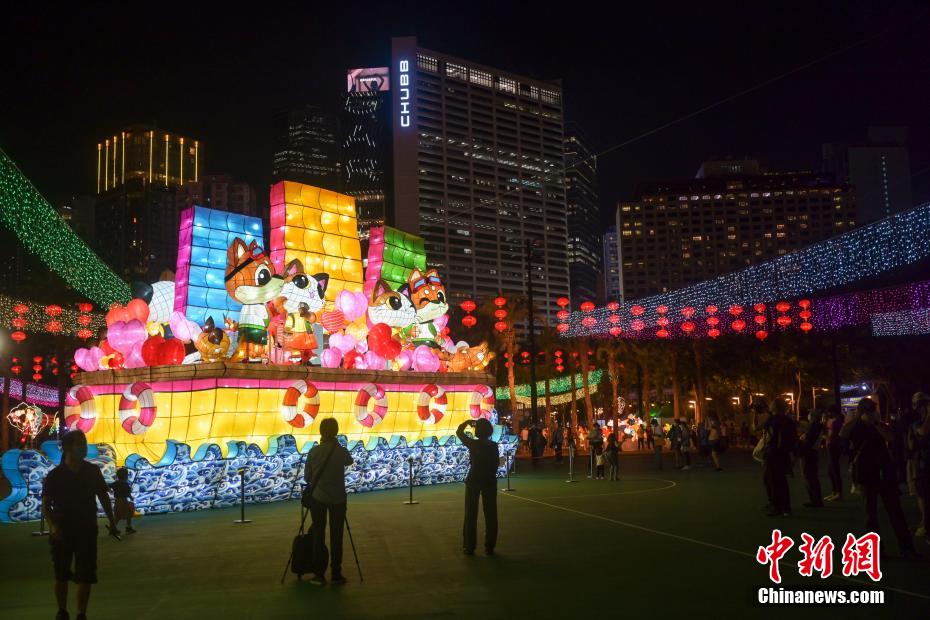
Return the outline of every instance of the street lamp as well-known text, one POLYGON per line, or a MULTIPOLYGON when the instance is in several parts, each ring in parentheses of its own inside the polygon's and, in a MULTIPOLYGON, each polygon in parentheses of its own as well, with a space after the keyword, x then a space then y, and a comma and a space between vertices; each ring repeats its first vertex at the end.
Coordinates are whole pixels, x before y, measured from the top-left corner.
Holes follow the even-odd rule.
POLYGON ((816 400, 817 392, 830 392, 829 388, 824 388, 812 387, 812 408, 816 410, 816 400))

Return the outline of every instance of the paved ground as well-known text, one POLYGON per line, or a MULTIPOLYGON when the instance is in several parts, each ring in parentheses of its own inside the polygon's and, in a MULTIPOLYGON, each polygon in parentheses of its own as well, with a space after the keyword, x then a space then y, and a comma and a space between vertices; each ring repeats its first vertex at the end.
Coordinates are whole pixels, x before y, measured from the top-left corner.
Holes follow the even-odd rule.
MULTIPOLYGON (((332 617, 388 617, 575 618, 592 614, 728 618, 742 611, 757 617, 859 618, 872 614, 909 613, 930 611, 930 562, 915 564, 888 558, 882 564, 890 601, 884 608, 760 608, 753 603, 757 587, 767 585, 766 570, 753 559, 757 546, 768 543, 775 524, 796 539, 802 530, 843 540, 846 530, 861 523, 861 509, 853 500, 818 511, 800 509, 790 518, 770 520, 759 513, 763 499, 758 467, 746 454, 730 456, 723 473, 703 466, 688 472, 651 470, 649 457, 629 454, 622 459, 623 479, 619 482, 581 480, 567 485, 564 467, 548 463, 534 470, 522 461, 512 483, 517 492, 501 495, 499 557, 463 557, 460 551, 462 485, 418 488, 418 506, 404 506, 404 491, 384 491, 351 497, 349 516, 366 580, 360 584, 347 543, 347 586, 318 588, 289 576, 284 586, 278 583, 299 516, 297 502, 247 507, 251 525, 233 525, 237 509, 145 517, 139 524, 139 533, 122 541, 100 538, 100 582, 92 597, 91 618, 304 618, 332 612, 332 617)), ((29 536, 36 524, 0 526, 0 618, 51 618, 54 613, 46 540, 29 536)), ((786 584, 817 585, 820 579, 801 579, 796 572, 797 550, 792 550, 782 568, 786 584)), ((803 500, 801 480, 793 480, 792 491, 798 507, 803 500)), ((822 586, 851 586, 858 582, 831 578, 822 586)), ((913 500, 905 498, 910 518, 914 520, 913 500)), ((889 540, 888 554, 896 555, 896 545, 889 540)), ((921 551, 930 554, 930 547, 921 541, 921 551)))

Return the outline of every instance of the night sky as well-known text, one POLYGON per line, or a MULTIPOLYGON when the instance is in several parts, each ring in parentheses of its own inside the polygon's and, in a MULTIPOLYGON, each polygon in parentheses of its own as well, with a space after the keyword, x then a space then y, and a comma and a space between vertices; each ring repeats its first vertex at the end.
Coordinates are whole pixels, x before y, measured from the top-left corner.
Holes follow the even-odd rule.
POLYGON ((194 4, 144 3, 145 12, 129 13, 128 3, 97 5, 83 10, 18 6, 6 12, 2 30, 4 88, 0 92, 0 145, 54 204, 95 189, 96 141, 131 122, 151 122, 206 142, 206 173, 229 173, 262 188, 270 181, 271 117, 276 109, 306 102, 336 106, 347 67, 388 65, 390 36, 416 34, 423 46, 537 78, 562 78, 567 119, 581 123, 596 151, 602 151, 848 45, 856 47, 700 115, 615 150, 599 159, 601 211, 610 220, 616 200, 630 198, 638 181, 692 176, 704 158, 757 156, 776 169, 820 168, 821 142, 863 141, 867 125, 892 124, 909 127, 915 200, 930 200, 930 12, 925 3, 851 2, 826 3, 690 3, 687 8, 656 2, 647 7, 569 2, 563 12, 541 13, 544 3, 352 3, 295 3, 289 11, 250 3, 251 11, 237 12, 229 4, 193 9, 194 4))

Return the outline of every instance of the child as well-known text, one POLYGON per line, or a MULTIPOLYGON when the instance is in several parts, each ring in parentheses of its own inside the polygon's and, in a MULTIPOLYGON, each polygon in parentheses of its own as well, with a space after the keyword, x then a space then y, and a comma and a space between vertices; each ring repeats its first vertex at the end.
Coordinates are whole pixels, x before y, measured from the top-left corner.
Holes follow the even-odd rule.
POLYGON ((602 481, 604 478, 606 458, 602 446, 599 444, 594 447, 595 452, 596 474, 595 478, 602 481))
POLYGON ((128 481, 128 471, 124 466, 117 470, 116 474, 117 480, 110 485, 114 495, 115 503, 114 509, 115 515, 115 520, 117 524, 122 520, 126 519, 127 525, 126 530, 127 534, 132 534, 137 532, 132 526, 132 519, 134 512, 134 504, 131 499, 131 487, 128 481))
POLYGON ((619 453, 621 449, 616 437, 615 433, 610 433, 607 440, 607 445, 605 449, 604 456, 608 470, 608 479, 612 481, 619 481, 619 453))

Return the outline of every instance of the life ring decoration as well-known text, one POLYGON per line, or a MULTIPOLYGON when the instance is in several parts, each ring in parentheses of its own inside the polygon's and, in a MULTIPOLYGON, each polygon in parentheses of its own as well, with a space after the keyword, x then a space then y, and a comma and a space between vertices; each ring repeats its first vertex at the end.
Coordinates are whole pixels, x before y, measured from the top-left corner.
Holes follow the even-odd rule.
POLYGON ((127 386, 122 394, 119 404, 119 412, 120 424, 126 432, 135 435, 142 435, 153 425, 157 414, 153 389, 146 382, 134 382, 127 386), (139 407, 138 415, 136 411, 137 403, 139 407))
POLYGON ((380 423, 386 417, 388 410, 388 403, 385 391, 380 385, 369 383, 363 386, 358 390, 355 401, 354 412, 357 421, 365 427, 370 428, 380 423), (368 411, 368 404, 371 399, 375 399, 375 404, 372 411, 368 411))
POLYGON ((477 419, 481 418, 490 419, 491 413, 496 401, 494 391, 490 386, 484 385, 476 385, 471 393, 469 412, 473 419, 477 419))
POLYGON ((75 385, 67 391, 65 398, 65 425, 68 430, 80 430, 86 433, 90 431, 97 419, 97 412, 93 393, 90 388, 84 385, 75 385))
POLYGON ((319 412, 320 406, 320 393, 314 384, 304 380, 298 380, 288 387, 284 395, 281 412, 284 419, 287 423, 296 428, 305 428, 310 426, 319 412), (297 405, 301 396, 306 396, 306 402, 302 410, 298 410, 297 405))
POLYGON ((418 394, 417 403, 417 413, 419 418, 423 421, 429 424, 434 424, 439 422, 443 417, 447 409, 448 403, 448 398, 444 389, 434 384, 426 384, 418 394))

